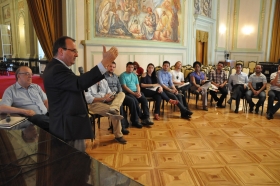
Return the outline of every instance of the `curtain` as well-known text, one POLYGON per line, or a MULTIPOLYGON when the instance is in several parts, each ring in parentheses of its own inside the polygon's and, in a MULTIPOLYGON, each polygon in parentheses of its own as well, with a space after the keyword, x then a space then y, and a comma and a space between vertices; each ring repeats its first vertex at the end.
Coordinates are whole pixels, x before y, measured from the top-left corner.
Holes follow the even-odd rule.
POLYGON ((279 33, 280 27, 280 20, 279 22, 280 16, 280 0, 277 0, 276 2, 275 9, 274 18, 272 34, 271 50, 270 53, 270 61, 273 62, 277 62, 280 58, 280 31, 279 33))
MULTIPOLYGON (((198 42, 202 42, 203 44, 202 62, 201 60, 200 62, 204 65, 208 65, 207 55, 208 51, 208 32, 197 30, 196 31, 196 48, 197 48, 202 44, 198 42)), ((199 51, 196 51, 196 55, 198 60, 198 55, 202 55, 197 52, 199 51)), ((201 58, 200 56, 199 58, 201 58)))
POLYGON ((48 1, 42 0, 27 0, 28 7, 37 36, 44 52, 46 57, 49 62, 52 58, 52 47, 56 39, 62 36, 63 32, 62 23, 62 1, 58 0, 46 0, 48 1))

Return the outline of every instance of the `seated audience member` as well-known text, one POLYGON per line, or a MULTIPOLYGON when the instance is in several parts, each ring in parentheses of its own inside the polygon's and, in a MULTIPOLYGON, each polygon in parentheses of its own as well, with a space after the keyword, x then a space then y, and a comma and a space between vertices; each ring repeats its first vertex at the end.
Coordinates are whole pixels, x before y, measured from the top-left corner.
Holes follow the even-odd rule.
POLYGON ((38 126, 46 130, 50 129, 49 128, 49 117, 47 116, 48 108, 48 101, 46 95, 43 91, 39 85, 32 83, 32 72, 30 68, 26 66, 21 66, 16 70, 15 75, 16 79, 16 83, 8 87, 4 92, 2 99, 0 103, 0 113, 8 113, 12 114, 14 113, 18 114, 23 115, 28 118, 29 121, 38 126))
POLYGON ((230 104, 231 104, 233 98, 234 99, 236 100, 236 106, 235 113, 238 113, 238 110, 240 102, 241 97, 245 94, 248 89, 247 87, 248 79, 248 75, 245 73, 241 72, 242 68, 242 65, 240 64, 236 64, 235 69, 236 67, 236 73, 230 75, 228 83, 229 89, 232 93, 231 98, 226 102, 230 104))
POLYGON ((196 70, 190 74, 190 79, 192 86, 191 85, 191 90, 192 92, 201 93, 202 97, 203 110, 208 111, 207 104, 207 89, 210 87, 211 83, 209 80, 207 83, 206 75, 202 72, 200 71, 201 67, 201 63, 197 61, 196 60, 193 64, 193 68, 196 70))
POLYGON ((173 84, 171 75, 168 71, 170 67, 170 62, 168 61, 164 61, 163 64, 163 68, 156 73, 158 73, 157 75, 159 83, 163 88, 164 91, 168 97, 174 100, 178 100, 179 101, 177 105, 179 108, 181 113, 181 117, 187 119, 189 119, 193 113, 189 110, 188 105, 186 102, 186 99, 183 94, 178 93, 178 91, 173 84))
POLYGON ((147 72, 142 74, 141 81, 141 90, 147 98, 148 97, 153 97, 154 101, 155 99, 155 103, 154 118, 157 120, 161 119, 159 117, 161 101, 163 99, 168 102, 172 104, 178 104, 178 100, 173 100, 168 97, 163 90, 160 84, 158 84, 155 70, 153 69, 155 68, 153 64, 151 62, 147 67, 147 72))
POLYGON ((185 82, 184 75, 181 71, 182 67, 182 63, 179 61, 177 61, 174 66, 175 68, 176 69, 172 70, 171 69, 172 81, 176 88, 182 92, 184 96, 186 96, 186 92, 190 87, 191 85, 189 84, 185 86, 183 86, 179 88, 177 87, 184 84, 185 82))
MULTIPOLYGON (((114 71, 116 67, 116 63, 113 61, 107 68, 108 71, 104 74, 106 80, 111 91, 117 93, 122 92, 121 84, 120 84, 118 76, 115 73, 114 75, 114 71)), ((125 129, 128 128, 129 126, 129 124, 127 119, 127 115, 124 111, 123 105, 127 102, 130 102, 126 100, 129 99, 128 96, 125 96, 123 103, 120 108, 120 114, 124 117, 121 121, 122 129, 122 133, 126 135, 130 132, 129 131, 125 129)), ((132 104, 134 103, 130 103, 130 105, 132 104)), ((138 123, 138 118, 137 121, 138 123)))
POLYGON ((280 65, 278 65, 278 71, 271 74, 270 77, 270 85, 271 83, 270 89, 268 93, 268 98, 267 115, 267 119, 273 119, 273 116, 277 111, 280 107, 280 65), (274 105, 273 105, 275 98, 276 97, 278 98, 278 102, 274 105))
POLYGON ((224 70, 222 69, 224 65, 223 62, 219 62, 216 67, 216 70, 212 70, 210 73, 210 79, 212 84, 217 87, 221 94, 220 98, 217 97, 217 91, 213 90, 210 90, 210 93, 213 98, 217 103, 217 107, 222 108, 226 108, 224 107, 226 106, 222 105, 224 100, 226 97, 228 93, 228 91, 226 87, 227 80, 227 76, 224 70))
POLYGON ((248 85, 249 89, 250 88, 246 93, 246 99, 249 104, 249 112, 253 112, 254 106, 256 106, 255 111, 256 114, 258 114, 259 110, 259 108, 264 102, 266 98, 266 94, 265 92, 267 81, 266 76, 260 72, 262 72, 262 66, 260 65, 256 65, 255 69, 255 73, 251 74, 249 78, 248 85), (254 103, 252 100, 253 95, 254 96, 258 96, 259 99, 256 105, 254 103))
MULTIPOLYGON (((150 119, 149 109, 147 100, 144 95, 145 94, 141 93, 139 83, 138 78, 134 72, 133 74, 133 71, 134 67, 133 62, 128 62, 126 66, 126 71, 121 74, 120 77, 120 82, 124 91, 128 97, 135 99, 134 100, 135 105, 137 105, 137 102, 141 103, 141 107, 143 112, 140 111, 138 114, 142 121, 141 122, 142 125, 152 125, 154 124, 150 119)), ((134 127, 140 128, 143 126, 134 125, 136 126, 134 127)), ((134 124, 133 122, 132 125, 134 124)))
POLYGON ((134 68, 134 74, 135 72, 137 76, 141 76, 143 74, 144 70, 143 68, 139 66, 139 64, 135 61, 133 62, 134 68))
MULTIPOLYGON (((126 129, 129 125, 129 124, 127 120, 127 115, 125 111, 124 113, 123 105, 125 105, 129 107, 130 113, 130 120, 133 126, 137 127, 138 128, 142 128, 142 124, 139 123, 139 113, 141 112, 140 109, 139 104, 137 100, 127 95, 126 94, 123 103, 123 104, 120 109, 120 112, 124 117, 125 118, 121 120, 122 124, 126 129)), ((106 79, 111 90, 111 91, 115 91, 117 93, 122 92, 122 88, 118 77, 114 72, 116 67, 116 63, 114 62, 113 62, 107 67, 108 71, 104 74, 105 78, 106 79)))
POLYGON ((104 116, 108 116, 113 126, 113 132, 115 136, 115 140, 120 143, 124 144, 127 142, 126 141, 123 137, 123 133, 121 132, 122 128, 120 120, 124 118, 119 114, 120 105, 121 106, 125 96, 123 92, 113 95, 108 85, 107 81, 104 79, 91 86, 85 94, 85 98, 88 104, 88 106, 89 110, 93 112, 94 114, 98 114, 104 116))

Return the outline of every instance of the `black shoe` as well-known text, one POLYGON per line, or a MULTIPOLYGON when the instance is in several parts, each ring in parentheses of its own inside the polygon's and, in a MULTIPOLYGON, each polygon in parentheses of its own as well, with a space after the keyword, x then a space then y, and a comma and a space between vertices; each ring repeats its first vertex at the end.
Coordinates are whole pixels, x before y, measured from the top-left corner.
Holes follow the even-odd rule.
POLYGON ((238 109, 237 109, 233 112, 238 113, 238 109))
POLYGON ((218 108, 225 108, 225 106, 223 105, 217 105, 218 108))
POLYGON ((128 135, 129 134, 129 130, 125 129, 127 128, 122 128, 121 133, 122 131, 123 135, 128 135))
POLYGON ((192 117, 190 115, 182 114, 181 113, 181 118, 186 119, 190 119, 192 117))
POLYGON ((115 138, 116 141, 122 144, 126 144, 128 142, 122 137, 118 137, 120 138, 115 138))
POLYGON ((188 115, 192 115, 194 113, 189 110, 187 108, 185 112, 187 116, 188 115))
POLYGON ((267 113, 266 117, 268 120, 273 119, 273 115, 271 113, 267 113))
POLYGON ((205 107, 204 105, 203 110, 208 111, 208 109, 206 105, 205 107))
POLYGON ((233 103, 232 102, 232 99, 231 98, 226 102, 229 104, 233 103))
POLYGON ((142 128, 143 127, 142 124, 141 124, 138 122, 134 123, 132 123, 132 127, 133 126, 137 128, 142 128))
POLYGON ((148 119, 143 119, 141 122, 142 125, 152 125, 155 123, 151 121, 150 118, 146 118, 148 119))

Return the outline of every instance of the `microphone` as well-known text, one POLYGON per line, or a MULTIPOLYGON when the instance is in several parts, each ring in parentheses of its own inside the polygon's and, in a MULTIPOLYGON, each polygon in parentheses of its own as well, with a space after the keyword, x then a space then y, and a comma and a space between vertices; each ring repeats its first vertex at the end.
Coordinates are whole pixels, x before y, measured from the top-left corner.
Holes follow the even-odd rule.
POLYGON ((78 70, 81 76, 84 72, 84 71, 83 67, 78 67, 78 70))
POLYGON ((11 121, 10 114, 7 114, 6 121, 7 122, 9 123, 11 121))

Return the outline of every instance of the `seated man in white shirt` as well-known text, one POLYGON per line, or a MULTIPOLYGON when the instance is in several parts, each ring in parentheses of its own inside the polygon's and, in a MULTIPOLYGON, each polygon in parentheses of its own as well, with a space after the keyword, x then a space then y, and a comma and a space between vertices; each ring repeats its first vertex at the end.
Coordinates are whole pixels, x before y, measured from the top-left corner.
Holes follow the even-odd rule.
POLYGON ((21 66, 16 70, 15 74, 17 82, 6 89, 3 95, 2 99, 0 103, 0 113, 15 114, 19 114, 27 117, 29 121, 38 126, 46 130, 50 129, 49 128, 49 124, 48 109, 48 101, 46 95, 43 91, 39 85, 32 83, 32 72, 30 68, 26 66, 21 66))
POLYGON ((230 104, 231 104, 232 99, 235 99, 236 101, 236 106, 235 113, 238 113, 238 110, 241 97, 245 94, 248 89, 247 85, 248 83, 248 76, 247 74, 242 72, 242 65, 240 64, 236 64, 236 74, 232 74, 230 75, 228 83, 229 89, 232 93, 231 98, 226 102, 230 104))
MULTIPOLYGON (((182 65, 181 61, 177 61, 174 66, 175 68, 176 69, 172 70, 171 69, 172 81, 177 90, 182 92, 182 93, 186 98, 186 92, 191 86, 191 84, 188 84, 184 86, 181 85, 184 85, 185 83, 184 75, 181 71, 182 67, 182 65), (178 88, 178 86, 182 86, 183 87, 178 88)), ((184 105, 188 104, 186 103, 186 99, 183 99, 184 105)))
POLYGON ((123 116, 119 115, 120 107, 122 105, 125 95, 122 91, 117 94, 113 95, 112 91, 110 89, 106 80, 102 78, 102 80, 90 87, 86 93, 85 91, 85 97, 88 104, 88 106, 89 110, 96 114, 98 114, 104 116, 108 116, 112 123, 113 127, 113 132, 115 136, 115 140, 120 143, 124 145, 127 141, 123 138, 122 128, 120 120, 123 119, 123 116))

